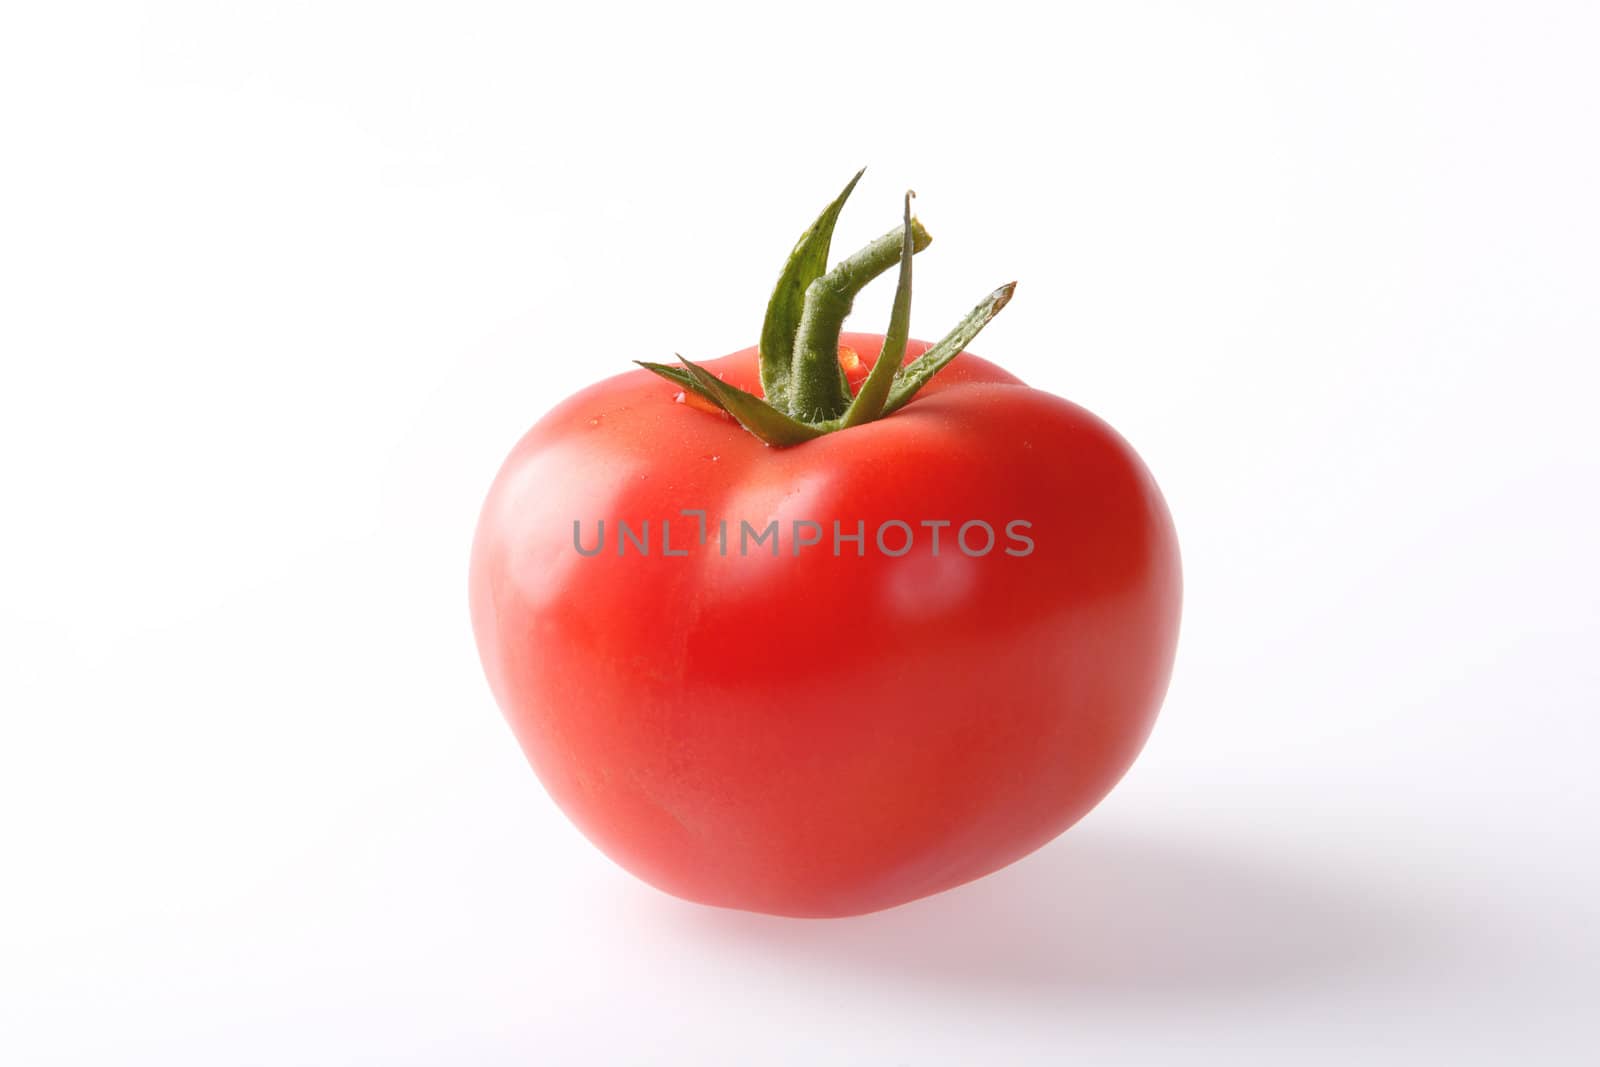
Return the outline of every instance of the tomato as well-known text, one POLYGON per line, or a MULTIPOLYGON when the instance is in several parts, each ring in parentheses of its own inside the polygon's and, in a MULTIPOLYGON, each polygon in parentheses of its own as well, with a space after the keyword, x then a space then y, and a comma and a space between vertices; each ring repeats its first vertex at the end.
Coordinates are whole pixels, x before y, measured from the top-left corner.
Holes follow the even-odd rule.
MULTIPOLYGON (((490 686, 534 770, 560 808, 601 850, 644 881, 690 901, 792 916, 845 916, 890 907, 984 876, 1045 844, 1088 812, 1127 771, 1150 731, 1167 685, 1177 643, 1181 581, 1175 529, 1153 479, 1129 445, 1097 417, 963 351, 895 412, 776 448, 718 409, 681 402, 685 391, 641 369, 594 384, 551 410, 516 444, 490 488, 471 549, 471 618, 490 686)), ((829 335, 869 370, 882 349, 908 368, 932 347, 891 335, 829 335)), ((762 353, 756 346, 697 367, 756 397, 763 391, 762 353)), ((912 252, 909 220, 902 269, 912 252)))

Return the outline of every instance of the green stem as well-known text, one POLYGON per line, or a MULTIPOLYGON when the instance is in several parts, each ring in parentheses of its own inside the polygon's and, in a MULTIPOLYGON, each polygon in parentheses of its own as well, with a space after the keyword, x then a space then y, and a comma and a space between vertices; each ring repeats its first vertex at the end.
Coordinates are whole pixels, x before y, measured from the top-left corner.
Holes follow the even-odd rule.
POLYGON ((956 357, 1013 296, 1015 282, 1000 287, 972 310, 947 336, 909 364, 902 366, 908 344, 913 254, 929 246, 931 238, 909 211, 913 193, 906 193, 902 226, 877 239, 824 274, 834 227, 841 208, 862 175, 859 171, 804 233, 792 251, 769 303, 758 349, 763 398, 731 385, 680 356, 681 367, 645 362, 638 365, 728 413, 756 437, 771 447, 790 447, 826 434, 884 418, 906 404, 921 388, 956 357), (860 289, 898 262, 899 274, 890 322, 877 360, 853 400, 838 358, 841 327, 860 289))
MULTIPOLYGON (((807 286, 788 385, 790 414, 806 422, 818 422, 841 417, 850 405, 851 394, 837 355, 842 324, 852 308, 855 295, 868 283, 900 261, 903 241, 903 230, 899 226, 846 259, 807 286)), ((932 239, 915 217, 909 223, 914 252, 925 249, 932 239)))

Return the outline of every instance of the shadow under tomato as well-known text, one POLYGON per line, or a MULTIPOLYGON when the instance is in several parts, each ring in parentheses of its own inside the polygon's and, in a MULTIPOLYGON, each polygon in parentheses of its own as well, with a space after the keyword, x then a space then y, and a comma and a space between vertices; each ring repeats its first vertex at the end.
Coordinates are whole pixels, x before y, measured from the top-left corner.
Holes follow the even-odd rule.
POLYGON ((958 985, 963 988, 1066 987, 1108 996, 1224 996, 1251 988, 1331 981, 1354 973, 1381 973, 1405 966, 1426 950, 1430 930, 1414 906, 1339 881, 1325 871, 1294 870, 1263 857, 1244 857, 1211 847, 1100 837, 1078 830, 1001 872, 950 892, 877 914, 842 920, 797 920, 683 905, 679 916, 693 935, 804 966, 893 974, 907 981, 958 985))

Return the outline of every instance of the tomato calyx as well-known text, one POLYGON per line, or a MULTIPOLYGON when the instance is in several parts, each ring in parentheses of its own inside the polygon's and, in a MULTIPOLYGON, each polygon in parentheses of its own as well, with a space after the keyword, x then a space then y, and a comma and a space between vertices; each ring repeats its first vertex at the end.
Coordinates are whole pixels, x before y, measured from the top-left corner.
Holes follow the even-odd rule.
POLYGON ((960 352, 1010 300, 1017 283, 1007 283, 989 294, 946 336, 909 364, 903 364, 908 341, 913 256, 931 243, 931 237, 909 210, 913 192, 905 194, 902 226, 878 238, 827 271, 831 239, 839 213, 864 171, 859 171, 799 239, 785 266, 767 308, 759 346, 762 397, 733 386, 679 355, 680 366, 639 361, 635 362, 728 414, 770 447, 786 447, 889 415, 903 406, 960 352), (899 271, 891 318, 878 359, 852 396, 852 384, 839 360, 839 341, 843 323, 859 290, 898 263, 899 271))

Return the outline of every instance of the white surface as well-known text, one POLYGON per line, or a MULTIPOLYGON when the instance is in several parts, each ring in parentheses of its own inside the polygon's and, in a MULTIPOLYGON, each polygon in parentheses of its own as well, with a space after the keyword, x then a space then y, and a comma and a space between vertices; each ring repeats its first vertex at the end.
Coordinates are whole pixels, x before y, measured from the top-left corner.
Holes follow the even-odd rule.
MULTIPOLYGON (((1596 362, 1600 354, 1596 11, 1583 3, 1082 4, 1042 11, 816 4, 814 16, 768 6, 194 4, 8 5, 0 19, 0 452, 5 514, 0 576, 0 1062, 15 1064, 1049 1063, 1595 1063, 1600 947, 1596 362), (557 398, 638 358, 718 354, 753 342, 769 285, 799 228, 862 162, 872 168, 841 223, 841 250, 893 225, 908 184, 937 243, 920 261, 914 331, 936 335, 999 281, 1020 278, 1018 297, 976 347, 1033 382, 1097 409, 1138 446, 1166 489, 1186 551, 1187 605, 1177 676, 1152 745, 1119 790, 1077 829, 1029 860, 967 889, 865 920, 805 924, 696 909, 632 882, 567 826, 525 768, 484 687, 466 623, 464 562, 477 503, 504 451, 557 398)), ((888 286, 863 298, 853 324, 882 329, 888 286)))

